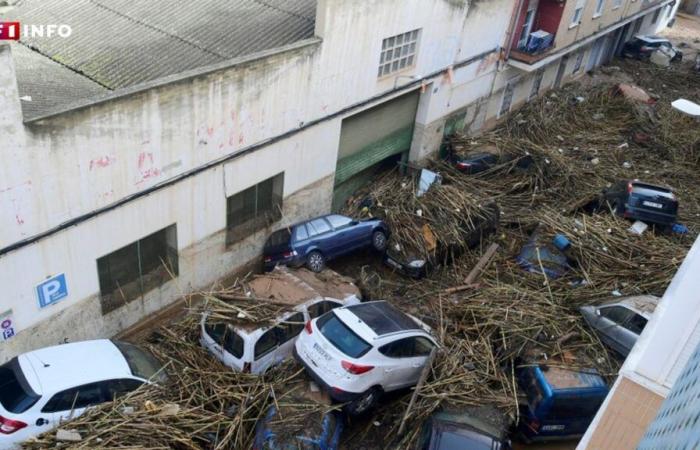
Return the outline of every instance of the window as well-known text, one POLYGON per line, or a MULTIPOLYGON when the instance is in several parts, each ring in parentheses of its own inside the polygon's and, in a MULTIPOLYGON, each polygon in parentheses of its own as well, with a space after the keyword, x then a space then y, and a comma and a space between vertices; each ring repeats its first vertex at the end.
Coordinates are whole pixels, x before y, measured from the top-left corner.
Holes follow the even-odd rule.
POLYGON ((553 400, 552 407, 547 417, 551 420, 581 419, 590 418, 595 415, 603 400, 600 396, 595 397, 591 396, 573 396, 569 397, 556 395, 553 400))
POLYGON ((244 347, 243 339, 232 329, 227 325, 223 323, 214 323, 216 324, 205 323, 205 330, 210 337, 218 344, 222 346, 228 353, 235 357, 240 359, 243 355, 244 347))
POLYGON ((140 381, 133 379, 114 379, 106 382, 107 396, 107 400, 113 400, 118 397, 125 395, 135 390, 140 387, 143 383, 140 381))
POLYGON ((17 358, 14 358, 0 367, 0 403, 5 410, 11 413, 20 414, 26 411, 34 405, 40 398, 31 388, 25 378, 17 358))
POLYGON ((580 71, 582 64, 585 52, 585 50, 581 50, 577 55, 573 71, 573 73, 577 73, 580 71))
POLYGON ((630 310, 626 308, 619 306, 612 306, 610 307, 606 307, 600 308, 601 315, 606 318, 618 324, 625 323, 634 313, 630 310))
POLYGON ((515 81, 509 81, 504 89, 501 106, 499 112, 498 116, 499 118, 504 115, 507 114, 510 110, 514 89, 515 81))
POLYGON ((295 241, 297 242, 305 240, 309 237, 308 236, 306 226, 303 224, 296 226, 295 233, 295 241))
POLYGON ((596 7, 592 18, 596 18, 602 15, 602 10, 603 12, 605 0, 596 0, 596 7))
POLYGON ((280 219, 282 215, 282 202, 284 179, 284 172, 261 182, 227 198, 227 234, 226 241, 227 245, 237 242, 272 224, 280 219))
POLYGON ((326 218, 333 228, 337 230, 348 226, 352 223, 352 219, 345 216, 339 215, 331 215, 326 217, 326 218))
POLYGON ((420 30, 414 30, 408 32, 384 39, 382 43, 382 49, 380 59, 380 64, 378 70, 378 77, 382 77, 402 70, 413 66, 415 62, 420 30))
POLYGON ((342 305, 336 302, 324 300, 325 301, 320 301, 308 307, 308 310, 310 318, 313 319, 322 315, 342 305))
POLYGON ((339 350, 345 354, 353 358, 359 358, 370 350, 372 346, 361 338, 346 325, 337 318, 333 312, 329 312, 318 319, 316 324, 320 331, 327 340, 339 350))
POLYGON ((626 322, 622 324, 623 327, 632 332, 639 335, 643 330, 647 323, 647 319, 642 316, 638 314, 634 313, 626 322))
POLYGON ((42 409, 42 412, 59 412, 82 408, 102 403, 106 400, 103 395, 102 385, 106 382, 96 382, 62 391, 53 396, 42 409))
POLYGON ((301 333, 304 328, 305 323, 303 313, 299 312, 292 315, 285 319, 284 323, 282 323, 277 327, 279 336, 279 343, 281 344, 286 342, 293 338, 297 337, 301 333))
POLYGON ((149 291, 162 285, 178 274, 177 230, 176 225, 172 225, 103 257, 97 259, 98 276, 100 285, 102 314, 106 314, 144 295, 149 291))
POLYGON ((660 15, 661 11, 661 9, 657 9, 654 14, 652 21, 653 24, 656 24, 659 20, 660 15))
POLYGON ((544 69, 541 69, 536 72, 533 82, 530 94, 529 93, 528 101, 536 97, 539 93, 540 88, 544 73, 544 69))
POLYGON ((307 223, 307 228, 309 232, 310 237, 318 235, 331 231, 331 227, 325 219, 321 218, 310 221, 312 222, 307 223))
POLYGON ((124 357, 133 375, 147 380, 151 380, 155 377, 157 381, 165 382, 165 373, 162 369, 161 365, 153 355, 134 345, 117 341, 115 344, 124 357))
POLYGON ((572 19, 570 26, 570 27, 577 26, 581 21, 583 12, 585 5, 585 0, 577 0, 577 1, 572 19))
POLYGON ((613 5, 612 9, 616 9, 622 6, 622 0, 613 0, 613 5))
POLYGON ((392 342, 379 348, 379 352, 386 356, 396 358, 404 358, 426 356, 428 356, 433 347, 433 345, 428 339, 420 337, 409 337, 392 342))
POLYGON ((272 351, 277 347, 278 343, 278 332, 276 328, 271 328, 261 336, 255 345, 254 352, 256 360, 264 356, 272 351))
POLYGON ((637 34, 640 31, 643 19, 637 19, 634 24, 632 34, 633 36, 637 34))
POLYGON ((517 46, 522 50, 526 48, 534 20, 536 7, 536 3, 530 2, 523 25, 521 31, 517 46))

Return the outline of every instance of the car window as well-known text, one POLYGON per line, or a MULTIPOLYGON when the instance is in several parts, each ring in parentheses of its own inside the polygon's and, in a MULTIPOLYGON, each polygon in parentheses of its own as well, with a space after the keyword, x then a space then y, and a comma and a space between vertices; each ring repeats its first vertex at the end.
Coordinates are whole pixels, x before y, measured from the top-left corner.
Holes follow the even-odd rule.
POLYGON ((305 223, 300 225, 298 225, 295 229, 295 241, 302 241, 308 238, 309 237, 307 231, 305 223))
POLYGON ((263 334, 255 344, 254 352, 254 356, 256 360, 264 356, 272 351, 277 347, 278 343, 278 332, 275 328, 271 328, 263 334))
POLYGON ((222 323, 207 323, 205 325, 205 330, 210 337, 218 344, 222 346, 225 350, 236 358, 240 358, 243 356, 244 346, 244 341, 238 333, 226 324, 222 323))
POLYGON ((606 318, 616 323, 617 324, 621 324, 627 321, 634 313, 630 310, 621 306, 611 306, 600 308, 601 316, 606 318))
POLYGON ((307 308, 309 313, 310 318, 313 319, 322 315, 342 305, 340 304, 341 303, 325 300, 317 302, 311 305, 307 308))
POLYGON ((123 342, 114 341, 114 343, 124 357, 133 375, 147 380, 151 380, 159 382, 166 382, 166 374, 158 360, 150 353, 137 346, 123 342))
POLYGON ((331 225, 334 229, 338 229, 346 227, 352 222, 352 219, 345 216, 339 215, 330 215, 326 217, 326 218, 331 225))
POLYGON ((17 358, 14 358, 0 367, 0 403, 4 409, 9 412, 17 414, 25 412, 35 404, 41 397, 34 392, 28 384, 20 368, 17 358))
POLYGON ((430 352, 433 346, 433 345, 428 339, 420 337, 411 337, 407 338, 401 339, 385 345, 379 348, 379 351, 386 356, 396 358, 416 357, 421 356, 427 356, 430 352))
POLYGON ((331 231, 331 227, 323 218, 319 218, 312 221, 307 224, 313 227, 314 232, 310 232, 312 236, 322 234, 331 231))
POLYGON ((65 390, 58 393, 53 396, 42 409, 42 412, 54 412, 69 411, 73 409, 77 409, 99 404, 107 400, 103 396, 103 382, 96 382, 65 390))
POLYGON ((285 319, 286 323, 282 323, 278 326, 279 340, 280 344, 288 341, 298 336, 304 328, 305 323, 303 313, 299 312, 292 315, 285 319))
POLYGON ((265 250, 281 246, 289 243, 290 238, 291 234, 289 228, 285 228, 280 230, 276 231, 269 236, 264 246, 265 250))
POLYGON ((633 313, 631 317, 626 322, 621 325, 630 331, 631 331, 639 335, 643 330, 647 323, 647 319, 640 315, 635 313, 633 313))
POLYGON ((358 358, 367 353, 373 347, 361 338, 338 318, 333 312, 328 312, 317 320, 317 326, 325 338, 340 351, 353 358, 358 358))
POLYGON ((572 397, 558 395, 554 397, 552 405, 548 415, 550 419, 565 419, 586 418, 595 415, 602 402, 601 396, 582 396, 572 397))
POLYGON ((113 400, 117 397, 119 397, 129 393, 135 390, 143 384, 141 381, 133 379, 114 379, 106 382, 107 394, 107 400, 113 400))

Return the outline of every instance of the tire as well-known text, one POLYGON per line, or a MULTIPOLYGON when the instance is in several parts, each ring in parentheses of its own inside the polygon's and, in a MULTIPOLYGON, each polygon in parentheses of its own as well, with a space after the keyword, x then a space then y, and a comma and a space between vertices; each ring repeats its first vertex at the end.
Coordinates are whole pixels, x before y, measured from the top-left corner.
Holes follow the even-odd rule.
POLYGON ((375 250, 382 252, 386 250, 387 246, 387 239, 386 234, 382 231, 378 230, 373 232, 372 237, 372 245, 375 250))
POLYGON ((325 257, 318 251, 311 251, 307 256, 306 260, 306 264, 307 268, 313 272, 317 273, 322 271, 325 267, 325 262, 326 264, 325 257))
POLYGON ((380 388, 372 387, 358 398, 349 403, 345 407, 345 411, 350 415, 355 416, 360 415, 372 409, 377 403, 381 394, 380 388))

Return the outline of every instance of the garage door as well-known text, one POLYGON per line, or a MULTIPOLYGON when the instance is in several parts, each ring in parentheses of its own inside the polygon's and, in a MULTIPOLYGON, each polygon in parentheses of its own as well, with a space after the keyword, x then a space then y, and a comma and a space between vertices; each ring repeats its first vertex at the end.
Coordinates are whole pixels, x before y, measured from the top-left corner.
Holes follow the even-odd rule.
POLYGON ((408 152, 410 148, 419 96, 419 92, 415 91, 343 120, 342 125, 335 179, 333 209, 338 210, 352 193, 372 178, 385 162, 408 152))

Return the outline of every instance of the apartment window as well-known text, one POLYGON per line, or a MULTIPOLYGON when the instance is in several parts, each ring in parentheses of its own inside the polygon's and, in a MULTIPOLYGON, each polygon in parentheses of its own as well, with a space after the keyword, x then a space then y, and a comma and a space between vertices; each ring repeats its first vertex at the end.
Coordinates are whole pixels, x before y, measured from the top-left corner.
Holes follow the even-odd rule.
POLYGON ((382 48, 378 72, 378 76, 381 77, 394 73, 413 66, 415 63, 420 30, 414 30, 408 32, 384 39, 382 43, 382 48))
POLYGON ((517 45, 519 49, 524 49, 527 45, 529 37, 534 21, 536 8, 536 4, 531 1, 526 14, 525 20, 522 27, 520 36, 517 45))
POLYGON ((638 19, 634 22, 632 34, 633 36, 637 34, 640 31, 643 20, 644 19, 638 19))
POLYGON ((577 0, 577 1, 572 19, 570 26, 573 27, 578 25, 581 21, 583 12, 585 5, 585 0, 577 0))
POLYGON ((593 16, 595 18, 601 16, 604 6, 605 0, 596 0, 596 7, 593 16))
POLYGON ((622 6, 622 0, 613 0, 613 5, 612 9, 616 9, 622 6))
POLYGON ((573 72, 573 73, 577 73, 580 71, 582 64, 585 52, 585 50, 581 50, 578 54, 576 58, 574 67, 573 72))
POLYGON ((499 118, 504 115, 508 113, 510 110, 515 85, 515 81, 509 81, 504 89, 501 105, 498 116, 499 118))
POLYGON ((654 14, 652 21, 653 24, 656 24, 659 20, 660 15, 661 11, 661 9, 657 9, 654 14))
POLYGON ((282 215, 282 202, 284 178, 284 173, 280 173, 242 191, 227 198, 227 235, 226 239, 227 245, 237 242, 247 237, 281 219, 282 215))
POLYGON ((544 74, 544 69, 541 69, 536 72, 528 99, 530 100, 536 97, 539 93, 544 74))
POLYGON ((101 296, 101 303, 102 313, 106 314, 144 295, 149 291, 162 285, 178 274, 177 229, 174 224, 98 259, 97 264, 101 296))

